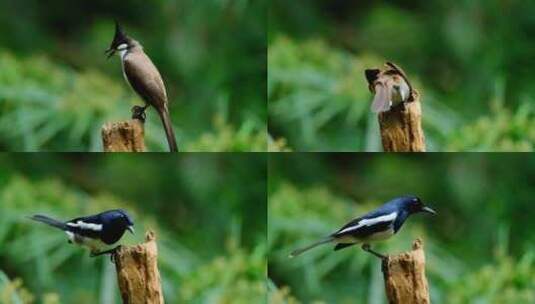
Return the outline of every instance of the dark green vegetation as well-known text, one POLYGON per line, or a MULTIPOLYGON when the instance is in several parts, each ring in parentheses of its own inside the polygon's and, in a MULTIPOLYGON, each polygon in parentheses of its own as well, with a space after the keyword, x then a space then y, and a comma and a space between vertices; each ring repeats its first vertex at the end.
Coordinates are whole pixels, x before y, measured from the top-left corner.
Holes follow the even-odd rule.
POLYGON ((119 207, 128 210, 134 218, 136 235, 126 234, 123 240, 126 244, 134 244, 142 240, 144 231, 151 228, 158 234, 159 264, 166 303, 260 303, 265 300, 266 247, 266 156, 257 154, 224 155, 197 155, 171 158, 165 155, 79 156, 64 156, 41 154, 18 156, 0 155, 0 285, 0 303, 24 304, 29 303, 99 303, 104 304, 119 303, 115 270, 108 257, 90 258, 88 251, 67 243, 66 236, 61 232, 25 218, 35 213, 43 213, 67 220, 79 216, 119 207))
POLYGON ((376 303, 385 303, 384 288, 379 260, 355 246, 334 253, 331 246, 320 247, 293 259, 287 257, 292 250, 329 234, 351 219, 373 209, 391 198, 405 194, 416 194, 437 211, 438 216, 415 215, 410 218, 395 237, 374 247, 379 251, 393 254, 408 250, 413 240, 420 236, 424 241, 432 303, 533 303, 535 299, 535 228, 533 206, 535 195, 535 157, 527 155, 503 155, 435 154, 424 158, 406 155, 317 155, 309 154, 291 155, 285 154, 270 158, 268 196, 269 295, 272 303, 376 303))
MULTIPOLYGON (((160 71, 167 87, 171 114, 179 145, 185 151, 266 151, 266 61, 265 2, 244 0, 222 1, 167 0, 159 1, 84 1, 61 0, 57 1, 1 0, 0 5, 0 151, 101 151, 100 128, 104 122, 129 119, 132 105, 142 103, 124 81, 118 56, 106 60, 104 53, 114 36, 114 19, 119 20, 128 34, 140 41, 160 71)), ((163 128, 156 112, 149 108, 146 126, 146 141, 151 152, 167 150, 163 128)))
POLYGON ((424 127, 429 151, 530 151, 535 149, 535 109, 535 73, 535 43, 533 38, 535 2, 486 0, 468 1, 425 0, 413 1, 329 1, 325 0, 293 1, 272 0, 269 16, 268 43, 268 83, 270 150, 289 149, 300 151, 380 150, 377 119, 369 110, 372 98, 364 77, 364 68, 379 67, 388 60, 399 64, 422 94, 424 127))

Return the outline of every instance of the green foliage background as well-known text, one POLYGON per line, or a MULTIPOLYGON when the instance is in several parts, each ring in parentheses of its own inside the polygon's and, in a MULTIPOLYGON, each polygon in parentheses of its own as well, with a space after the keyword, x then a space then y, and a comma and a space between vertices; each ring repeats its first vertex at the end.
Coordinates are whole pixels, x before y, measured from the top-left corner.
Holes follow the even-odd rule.
MULTIPOLYGON (((263 151, 267 150, 265 89, 266 75, 266 6, 264 0, 205 0, 113 1, 97 0, 88 2, 79 0, 38 1, 28 0, 0 0, 0 151, 101 151, 100 129, 104 122, 129 119, 132 105, 142 103, 123 79, 119 59, 115 57, 107 61, 104 54, 114 35, 114 19, 120 21, 127 33, 141 42, 164 78, 170 100, 170 109, 180 149, 184 151, 263 151)), ((156 112, 151 108, 146 125, 146 141, 151 152, 167 150, 163 128, 156 112)))
POLYGON ((76 217, 119 207, 128 210, 135 220, 136 235, 125 234, 122 241, 127 245, 141 242, 147 229, 155 230, 158 238, 159 264, 166 303, 260 303, 265 301, 266 251, 266 156, 262 154, 202 154, 173 157, 166 155, 120 155, 98 156, 46 154, 0 155, 0 277, 0 303, 10 304, 45 303, 95 303, 108 304, 120 302, 116 281, 115 268, 108 257, 90 258, 87 250, 68 244, 64 233, 26 218, 32 214, 41 213, 67 220, 76 217))
POLYGON ((533 70, 535 66, 535 43, 533 38, 535 2, 486 0, 466 1, 427 0, 407 1, 382 1, 306 0, 290 1, 274 0, 270 3, 268 34, 268 90, 270 150, 321 151, 380 151, 377 117, 368 110, 372 99, 363 73, 366 68, 381 67, 386 60, 400 64, 422 96, 423 121, 428 147, 430 151, 532 151, 535 146, 535 94, 533 70))
POLYGON ((426 271, 433 303, 533 303, 535 299, 535 242, 533 216, 535 157, 523 154, 434 154, 429 156, 372 154, 321 154, 299 153, 270 156, 268 190, 268 267, 270 303, 385 303, 384 286, 379 260, 355 246, 334 253, 331 246, 322 246, 293 259, 287 257, 291 251, 324 237, 352 219, 397 196, 408 194, 417 195, 437 212, 438 216, 414 215, 408 220, 397 235, 388 241, 374 245, 375 250, 393 254, 408 250, 416 237, 423 238, 427 262, 426 271))

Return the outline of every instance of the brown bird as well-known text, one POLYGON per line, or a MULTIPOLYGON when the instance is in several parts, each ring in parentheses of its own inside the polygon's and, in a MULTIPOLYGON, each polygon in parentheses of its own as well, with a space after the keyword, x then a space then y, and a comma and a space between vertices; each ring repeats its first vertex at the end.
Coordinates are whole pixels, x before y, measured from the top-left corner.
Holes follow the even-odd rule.
POLYGON ((165 131, 170 151, 177 153, 178 149, 169 113, 168 104, 168 100, 165 87, 160 73, 151 60, 145 53, 141 44, 137 41, 126 35, 116 20, 116 29, 114 38, 107 52, 110 59, 117 51, 121 59, 123 75, 125 79, 136 93, 144 100, 146 106, 134 106, 132 109, 133 117, 145 121, 145 109, 152 105, 157 111, 162 121, 165 131))
POLYGON ((389 69, 382 71, 378 69, 369 69, 365 70, 366 78, 369 84, 369 90, 375 94, 371 108, 373 112, 385 112, 398 105, 408 101, 412 93, 412 88, 404 72, 393 63, 387 62, 386 64, 389 69))

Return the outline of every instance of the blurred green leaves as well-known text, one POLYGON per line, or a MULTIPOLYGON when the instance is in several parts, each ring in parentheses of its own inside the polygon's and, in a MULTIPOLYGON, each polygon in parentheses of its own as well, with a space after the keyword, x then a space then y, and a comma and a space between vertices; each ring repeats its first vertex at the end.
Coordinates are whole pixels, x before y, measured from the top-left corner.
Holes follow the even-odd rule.
POLYGON ((513 113, 502 104, 498 103, 491 104, 491 112, 488 116, 484 116, 472 123, 461 128, 450 135, 448 145, 445 150, 452 151, 499 151, 506 152, 510 151, 527 152, 535 150, 535 112, 531 104, 527 102, 523 104, 513 113))
POLYGON ((276 139, 280 137, 286 138, 290 147, 298 151, 327 151, 336 149, 343 150, 356 149, 365 145, 365 132, 350 134, 354 126, 361 123, 365 125, 368 112, 368 105, 367 100, 369 95, 363 73, 365 64, 345 52, 333 52, 322 40, 315 40, 300 44, 288 38, 280 37, 269 46, 268 59, 270 69, 268 75, 268 98, 270 117, 269 133, 276 139), (349 135, 355 140, 346 141, 349 135), (355 86, 364 88, 356 91, 355 86))
MULTIPOLYGON (((105 122, 128 117, 128 107, 134 104, 134 97, 126 92, 125 87, 95 70, 80 73, 70 68, 53 63, 45 56, 19 58, 9 53, 0 52, 0 64, 5 70, 0 76, 0 103, 2 115, 0 121, 1 142, 9 145, 4 149, 19 151, 65 150, 84 151, 85 147, 92 151, 101 151, 100 129, 105 122), (126 110, 121 114, 121 109, 126 110)), ((156 129, 152 132, 146 132, 148 142, 155 141, 156 129)), ((158 118, 154 117, 146 129, 152 129, 158 118)))
POLYGON ((202 266, 197 270, 189 275, 183 282, 179 295, 179 303, 213 303, 228 304, 235 303, 239 304, 254 303, 264 303, 266 296, 266 291, 265 280, 267 265, 265 246, 261 245, 257 246, 251 253, 247 253, 240 249, 236 245, 235 240, 231 240, 228 245, 226 257, 218 257, 209 263, 202 266))
POLYGON ((14 281, 10 281, 6 274, 0 270, 0 302, 3 303, 24 304, 33 301, 33 298, 30 292, 29 292, 22 287, 22 283, 20 279, 14 281))

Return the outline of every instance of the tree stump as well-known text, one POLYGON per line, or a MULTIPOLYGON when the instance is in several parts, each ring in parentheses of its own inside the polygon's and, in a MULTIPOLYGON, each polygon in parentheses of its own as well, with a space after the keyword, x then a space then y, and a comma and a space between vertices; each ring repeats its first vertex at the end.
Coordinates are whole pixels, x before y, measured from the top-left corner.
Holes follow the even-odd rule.
POLYGON ((407 252, 394 256, 390 256, 383 260, 382 264, 386 293, 389 304, 402 304, 406 303, 417 304, 430 304, 428 284, 425 273, 425 258, 422 241, 418 239, 412 244, 412 251, 407 252))
POLYGON ((414 88, 408 102, 405 103, 400 106, 392 108, 390 111, 379 113, 378 117, 382 144, 385 152, 425 152, 426 150, 424 133, 421 124, 422 111, 421 110, 421 104, 419 98, 419 94, 414 88))
POLYGON ((107 123, 103 126, 101 131, 103 146, 105 152, 141 152, 145 151, 144 136, 144 129, 143 122, 137 119, 126 120, 128 121, 112 122, 107 123))
POLYGON ((159 271, 157 263, 158 254, 157 249, 156 238, 154 232, 148 231, 145 237, 145 243, 130 247, 121 246, 114 255, 115 264, 117 273, 118 284, 123 302, 126 304, 163 304, 164 302, 159 271))

